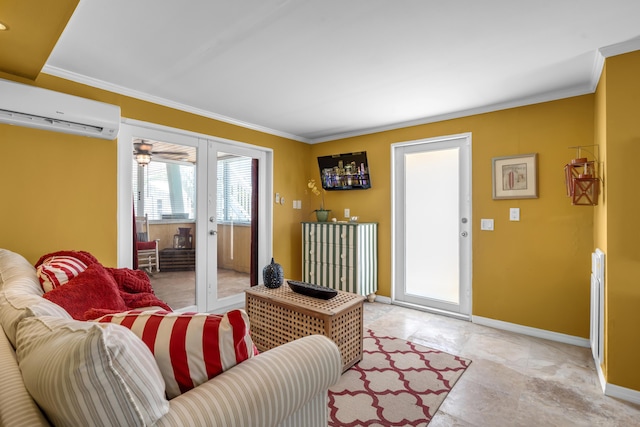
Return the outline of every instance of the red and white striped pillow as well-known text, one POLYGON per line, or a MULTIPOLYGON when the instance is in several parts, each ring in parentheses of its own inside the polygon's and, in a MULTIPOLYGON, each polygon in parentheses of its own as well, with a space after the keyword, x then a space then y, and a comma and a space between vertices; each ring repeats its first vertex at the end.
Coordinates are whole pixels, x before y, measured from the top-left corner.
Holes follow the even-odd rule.
POLYGON ((135 310, 101 317, 95 321, 115 323, 127 327, 145 343, 153 353, 165 381, 167 398, 171 399, 205 382, 224 371, 257 354, 257 350, 250 337, 248 316, 244 310, 239 309, 220 315, 201 313, 179 313, 163 311, 145 311, 135 310))
POLYGON ((86 270, 87 265, 77 258, 70 256, 52 256, 41 263, 36 269, 39 280, 44 292, 48 292, 64 284, 82 272, 86 270))

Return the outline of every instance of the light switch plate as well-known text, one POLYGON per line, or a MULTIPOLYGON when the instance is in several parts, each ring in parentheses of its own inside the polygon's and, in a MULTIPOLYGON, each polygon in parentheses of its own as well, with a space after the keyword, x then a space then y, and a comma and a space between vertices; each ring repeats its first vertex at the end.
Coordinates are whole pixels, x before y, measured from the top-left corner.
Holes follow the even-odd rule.
POLYGON ((510 221, 520 221, 520 209, 518 208, 510 208, 510 221))
POLYGON ((481 230, 493 231, 494 229, 494 220, 492 219, 481 219, 481 230))

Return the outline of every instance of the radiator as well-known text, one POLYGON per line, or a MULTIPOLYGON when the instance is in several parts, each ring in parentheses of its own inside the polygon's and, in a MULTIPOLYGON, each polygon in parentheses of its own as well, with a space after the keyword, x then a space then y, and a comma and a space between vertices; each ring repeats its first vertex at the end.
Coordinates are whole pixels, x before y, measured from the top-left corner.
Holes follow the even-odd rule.
POLYGON ((594 360, 598 366, 604 362, 604 340, 605 278, 604 272, 605 266, 605 254, 600 249, 596 249, 592 256, 591 281, 591 293, 590 336, 590 343, 594 360))

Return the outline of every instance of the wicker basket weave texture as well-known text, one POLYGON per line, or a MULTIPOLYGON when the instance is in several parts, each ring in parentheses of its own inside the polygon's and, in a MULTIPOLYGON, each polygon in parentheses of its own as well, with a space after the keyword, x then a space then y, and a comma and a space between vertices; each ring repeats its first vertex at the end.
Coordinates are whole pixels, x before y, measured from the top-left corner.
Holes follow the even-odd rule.
POLYGON ((341 351, 344 372, 362 359, 363 329, 362 323, 364 296, 340 291, 337 296, 329 300, 324 300, 295 293, 285 286, 275 289, 269 289, 263 286, 259 286, 246 291, 246 308, 249 318, 252 338, 258 349, 262 352, 302 337, 315 334, 325 335, 334 341, 341 351))

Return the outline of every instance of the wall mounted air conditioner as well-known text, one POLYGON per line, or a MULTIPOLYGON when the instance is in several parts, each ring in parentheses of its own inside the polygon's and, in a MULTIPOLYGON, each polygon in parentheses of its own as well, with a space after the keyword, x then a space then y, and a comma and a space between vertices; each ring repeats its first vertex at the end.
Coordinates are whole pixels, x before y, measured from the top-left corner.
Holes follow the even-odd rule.
POLYGON ((120 107, 67 94, 4 80, 0 80, 0 123, 4 123, 100 138, 112 140, 117 137, 120 123, 120 107))

